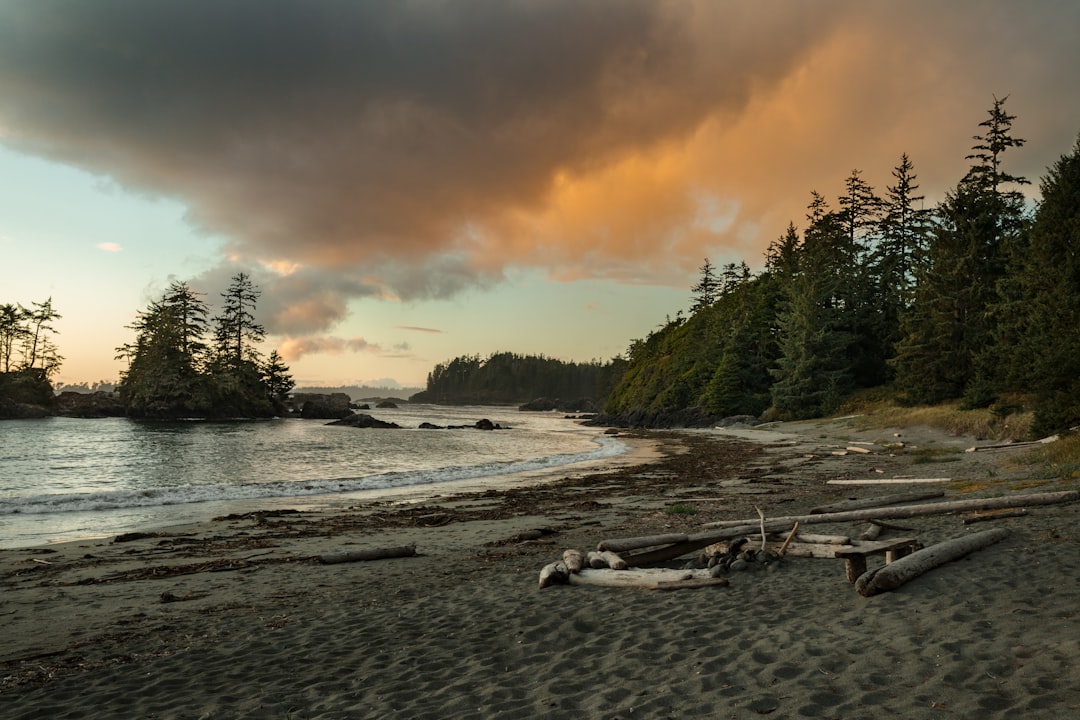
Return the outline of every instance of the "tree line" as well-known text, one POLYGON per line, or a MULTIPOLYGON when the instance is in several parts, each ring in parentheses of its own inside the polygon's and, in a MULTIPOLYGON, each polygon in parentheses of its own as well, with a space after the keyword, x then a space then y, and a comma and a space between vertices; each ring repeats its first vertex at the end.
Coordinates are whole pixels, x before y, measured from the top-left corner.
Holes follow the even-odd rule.
POLYGON ((621 373, 624 364, 622 360, 605 363, 597 361, 584 363, 568 362, 536 355, 522 355, 501 351, 482 359, 479 355, 459 356, 449 361, 437 364, 428 375, 425 390, 413 396, 411 401, 450 404, 519 404, 539 398, 560 399, 568 404, 588 398, 598 403, 607 396, 621 373))
POLYGON ((762 272, 752 273, 744 262, 717 268, 706 258, 693 292, 690 316, 679 315, 628 348, 626 372, 609 397, 606 408, 611 413, 696 407, 718 415, 750 414, 792 419, 820 416, 836 410, 844 397, 859 388, 887 387, 904 403, 927 404, 959 399, 966 408, 991 407, 1007 413, 1015 396, 1029 399, 1035 411, 1035 432, 1049 432, 1080 423, 1080 140, 1048 170, 1040 185, 1041 197, 1032 209, 1020 189, 1029 180, 1007 172, 1008 151, 1024 144, 1011 130, 1015 116, 1005 111, 1005 99, 996 99, 975 136, 967 172, 934 209, 924 208, 912 160, 903 154, 882 196, 854 170, 835 205, 812 191, 803 233, 793 223, 768 247, 762 272))

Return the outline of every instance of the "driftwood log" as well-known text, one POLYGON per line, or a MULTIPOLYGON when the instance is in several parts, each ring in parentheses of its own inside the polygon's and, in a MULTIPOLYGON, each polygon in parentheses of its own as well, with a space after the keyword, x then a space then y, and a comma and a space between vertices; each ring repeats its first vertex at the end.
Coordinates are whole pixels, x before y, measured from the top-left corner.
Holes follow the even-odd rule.
POLYGON ((607 567, 613 570, 626 570, 629 566, 625 559, 620 555, 612 551, 601 551, 599 554, 600 559, 605 563, 607 567))
POLYGON ((728 584, 727 578, 713 578, 708 570, 680 570, 661 568, 645 568, 631 570, 585 569, 578 573, 569 576, 569 584, 574 585, 589 585, 609 587, 632 587, 652 589, 676 589, 711 586, 723 586, 728 584))
POLYGON ((621 552, 661 545, 667 545, 686 541, 687 537, 685 534, 664 534, 658 535, 644 536, 601 541, 597 547, 597 551, 606 551, 621 552))
POLYGON ((576 573, 585 567, 585 560, 581 552, 575 549, 566 549, 563 554, 563 561, 569 573, 576 573))
POLYGON ((403 557, 416 556, 415 544, 406 546, 364 549, 360 550, 352 550, 328 553, 318 556, 320 563, 329 564, 403 557))
POLYGON ((837 479, 825 481, 829 485, 891 485, 914 484, 926 484, 950 482, 953 478, 872 478, 859 480, 851 479, 837 479))
POLYGON ((880 497, 841 501, 816 507, 810 510, 810 514, 818 514, 853 510, 866 508, 905 504, 942 497, 945 493, 940 490, 929 490, 895 494, 880 497))
POLYGON ((915 552, 874 571, 866 572, 856 580, 855 586, 860 595, 867 597, 895 589, 907 582, 937 567, 1004 539, 1008 534, 1008 529, 996 528, 940 543, 915 552))
POLYGON ((539 575, 539 589, 543 589, 549 586, 559 584, 565 584, 571 574, 567 569, 565 564, 561 561, 551 563, 542 568, 539 575))
MULTIPOLYGON (((905 518, 925 515, 944 514, 961 511, 1002 509, 1073 502, 1080 499, 1080 491, 1060 491, 951 501, 855 510, 850 511, 774 518, 769 521, 770 531, 782 531, 796 521, 804 524, 830 522, 850 522, 894 518, 905 518)), ((708 528, 726 528, 738 526, 755 527, 755 520, 719 521, 702 526, 708 528)))
POLYGON ((990 450, 1003 449, 1010 449, 1049 444, 1058 440, 1060 435, 1052 435, 1039 440, 1004 443, 971 447, 964 451, 968 453, 990 450))

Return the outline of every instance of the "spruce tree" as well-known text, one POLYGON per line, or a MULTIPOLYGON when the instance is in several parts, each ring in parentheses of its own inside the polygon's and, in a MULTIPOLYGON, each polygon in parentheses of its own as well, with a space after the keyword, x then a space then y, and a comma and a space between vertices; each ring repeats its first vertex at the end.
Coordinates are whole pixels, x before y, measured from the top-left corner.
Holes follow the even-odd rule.
POLYGON ((805 418, 823 415, 835 409, 842 398, 854 385, 851 354, 856 339, 850 329, 848 275, 854 261, 846 228, 839 214, 830 211, 820 195, 813 193, 807 216, 809 222, 799 261, 799 268, 788 284, 784 309, 778 317, 780 355, 773 371, 774 383, 771 390, 773 408, 783 417, 805 418))
POLYGON ((223 302, 221 312, 214 318, 215 352, 217 363, 227 370, 239 371, 248 363, 257 364, 261 358, 257 348, 265 337, 265 328, 255 320, 254 313, 260 292, 252 282, 248 274, 241 272, 234 276, 226 292, 222 293, 223 302))
POLYGON ((720 289, 718 280, 716 276, 715 269, 709 259, 705 258, 703 265, 699 269, 699 281, 692 287, 693 299, 691 313, 696 313, 711 306, 716 300, 720 289))
POLYGON ((896 184, 888 186, 879 227, 879 240, 874 250, 871 261, 877 289, 880 326, 881 356, 888 361, 895 357, 897 344, 902 338, 900 319, 912 306, 917 277, 926 260, 926 251, 933 221, 931 210, 920 207, 925 196, 919 194, 912 163, 905 152, 892 172, 896 184))
POLYGON ((1002 155, 1008 148, 1021 146, 1024 141, 1011 135, 1012 116, 1004 111, 1004 99, 996 99, 987 119, 979 125, 987 130, 975 138, 974 153, 967 157, 976 161, 954 190, 948 192, 937 210, 938 223, 928 245, 926 267, 922 270, 914 305, 902 322, 903 339, 898 345, 895 365, 897 387, 908 401, 925 403, 963 397, 969 406, 986 405, 993 399, 995 366, 992 342, 997 333, 995 313, 999 303, 998 284, 1005 276, 1010 249, 1021 244, 1024 227, 1023 195, 1012 186, 1025 183, 1025 179, 1007 174, 1002 168, 1002 155))

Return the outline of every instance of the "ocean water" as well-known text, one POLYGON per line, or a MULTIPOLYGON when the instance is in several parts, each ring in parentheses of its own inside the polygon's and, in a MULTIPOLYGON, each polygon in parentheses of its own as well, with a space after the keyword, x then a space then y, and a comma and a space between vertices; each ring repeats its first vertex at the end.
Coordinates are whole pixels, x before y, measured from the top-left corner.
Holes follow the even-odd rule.
POLYGON ((513 408, 410 405, 369 411, 373 416, 402 425, 402 429, 363 429, 327 425, 327 421, 293 419, 229 422, 149 422, 118 418, 88 419, 59 418, 0 421, 0 547, 22 547, 208 519, 214 515, 277 507, 324 507, 347 504, 350 498, 389 495, 408 487, 435 495, 449 482, 488 479, 495 487, 501 479, 613 457, 626 452, 623 443, 554 413, 522 413, 513 408), (493 431, 471 429, 421 430, 418 424, 471 425, 484 417, 510 429, 493 431))

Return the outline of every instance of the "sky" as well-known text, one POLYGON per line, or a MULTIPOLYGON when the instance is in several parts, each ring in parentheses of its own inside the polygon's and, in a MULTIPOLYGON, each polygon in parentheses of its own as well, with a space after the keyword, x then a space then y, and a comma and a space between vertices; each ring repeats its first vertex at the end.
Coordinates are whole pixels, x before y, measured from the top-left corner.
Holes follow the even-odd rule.
POLYGON ((760 270, 765 249, 793 222, 801 229, 812 190, 834 203, 854 169, 883 195, 904 152, 930 207, 966 172, 974 137, 997 96, 1014 116, 1013 133, 1027 142, 1005 156, 1006 171, 1038 182, 1050 165, 1072 148, 1080 131, 1080 4, 1069 0, 815 0, 217 0, 34 0, 0 0, 0 303, 53 300, 63 383, 115 380, 123 368, 115 349, 135 339, 129 324, 175 280, 187 281, 214 308, 233 274, 247 272, 261 289, 257 316, 300 385, 422 386, 433 365, 460 356, 508 351, 576 361, 609 360, 689 306, 701 265, 744 261, 760 270))

